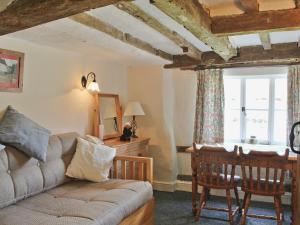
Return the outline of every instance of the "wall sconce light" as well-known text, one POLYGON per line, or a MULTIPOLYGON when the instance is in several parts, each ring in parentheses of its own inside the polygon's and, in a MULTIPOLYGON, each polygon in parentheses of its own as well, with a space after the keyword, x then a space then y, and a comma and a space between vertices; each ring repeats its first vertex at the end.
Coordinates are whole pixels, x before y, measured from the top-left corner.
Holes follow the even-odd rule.
POLYGON ((96 81, 96 76, 94 72, 90 72, 87 76, 82 76, 81 81, 82 87, 86 88, 89 91, 94 93, 97 92, 99 93, 100 91, 98 83, 96 81), (90 82, 88 81, 91 80, 90 82))

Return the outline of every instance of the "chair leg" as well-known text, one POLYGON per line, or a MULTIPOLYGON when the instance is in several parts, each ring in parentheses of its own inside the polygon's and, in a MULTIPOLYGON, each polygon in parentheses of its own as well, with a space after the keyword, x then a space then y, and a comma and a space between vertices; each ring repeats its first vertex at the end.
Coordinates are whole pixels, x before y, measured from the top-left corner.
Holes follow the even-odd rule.
POLYGON ((206 204, 210 197, 210 189, 208 188, 206 188, 205 193, 205 198, 203 207, 205 207, 206 204))
POLYGON ((250 204, 251 198, 251 194, 249 193, 245 193, 244 201, 243 205, 242 216, 241 225, 245 225, 246 224, 246 220, 247 214, 250 204))
POLYGON ((227 189, 226 191, 226 195, 228 207, 228 215, 230 224, 233 225, 233 218, 232 205, 232 201, 230 193, 230 189, 227 189))
POLYGON ((202 192, 200 196, 199 208, 197 209, 195 217, 195 221, 199 221, 201 213, 201 211, 204 205, 206 197, 207 190, 206 189, 208 188, 203 187, 202 192))
POLYGON ((282 205, 282 201, 281 196, 278 196, 280 207, 281 205, 282 212, 281 210, 282 221, 284 221, 284 211, 282 205))
POLYGON ((277 223, 278 225, 282 225, 282 207, 280 203, 281 199, 280 201, 280 196, 274 196, 274 200, 276 213, 277 223))
POLYGON ((236 199, 236 202, 239 209, 239 211, 240 213, 242 209, 241 208, 240 199, 239 198, 238 191, 237 187, 234 187, 234 191, 236 199))

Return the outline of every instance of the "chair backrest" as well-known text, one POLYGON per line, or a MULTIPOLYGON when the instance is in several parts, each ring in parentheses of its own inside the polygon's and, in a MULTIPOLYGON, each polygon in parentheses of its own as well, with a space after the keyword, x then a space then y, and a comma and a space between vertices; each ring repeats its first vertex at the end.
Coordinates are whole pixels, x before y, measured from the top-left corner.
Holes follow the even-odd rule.
POLYGON ((229 152, 225 148, 221 147, 204 146, 199 149, 194 142, 193 148, 194 146, 194 151, 192 154, 193 160, 197 160, 192 164, 195 166, 194 171, 198 171, 197 172, 198 179, 201 185, 213 187, 218 188, 229 186, 234 184, 235 169, 238 161, 238 156, 237 152, 239 147, 235 146, 233 151, 229 152))
POLYGON ((284 155, 280 155, 276 152, 272 151, 265 152, 261 151, 256 151, 252 150, 245 154, 242 148, 243 147, 239 147, 239 153, 241 162, 243 181, 243 187, 250 192, 254 192, 268 195, 276 193, 284 193, 284 182, 286 170, 286 167, 288 163, 289 150, 286 148, 284 155))

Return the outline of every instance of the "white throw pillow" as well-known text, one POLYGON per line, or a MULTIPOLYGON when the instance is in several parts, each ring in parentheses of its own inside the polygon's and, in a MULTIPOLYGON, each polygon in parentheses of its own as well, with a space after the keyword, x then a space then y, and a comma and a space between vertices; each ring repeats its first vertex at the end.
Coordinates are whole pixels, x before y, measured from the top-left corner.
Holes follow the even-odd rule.
POLYGON ((77 144, 76 151, 70 164, 67 169, 66 175, 75 178, 83 180, 87 180, 91 181, 98 182, 104 181, 108 179, 110 169, 113 164, 113 160, 116 154, 116 149, 103 145, 98 145, 80 138, 77 138, 77 144))
POLYGON ((99 138, 91 135, 87 135, 83 138, 86 140, 95 144, 104 144, 104 142, 99 138))

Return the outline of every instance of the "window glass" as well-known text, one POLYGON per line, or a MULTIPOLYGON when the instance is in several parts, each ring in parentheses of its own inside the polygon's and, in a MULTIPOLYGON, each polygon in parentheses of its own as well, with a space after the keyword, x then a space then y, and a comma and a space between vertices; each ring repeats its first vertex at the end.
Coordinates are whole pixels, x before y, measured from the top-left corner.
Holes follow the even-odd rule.
POLYGON ((242 139, 249 140, 250 136, 255 136, 259 143, 264 144, 285 144, 287 132, 286 130, 287 124, 287 80, 286 76, 282 76, 270 75, 271 76, 233 77, 224 77, 225 103, 225 129, 224 133, 225 137, 225 141, 241 141, 242 139), (245 112, 242 112, 242 107, 245 107, 245 112))

